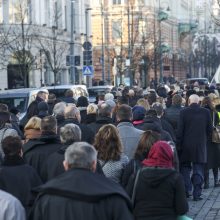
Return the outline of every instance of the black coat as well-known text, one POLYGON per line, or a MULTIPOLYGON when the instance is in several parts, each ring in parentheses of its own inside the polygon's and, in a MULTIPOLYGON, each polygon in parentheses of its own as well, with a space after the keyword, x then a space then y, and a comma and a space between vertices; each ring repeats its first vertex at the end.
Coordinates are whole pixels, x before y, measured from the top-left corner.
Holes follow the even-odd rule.
POLYGON ((167 120, 172 126, 175 132, 176 135, 177 133, 178 125, 180 112, 183 108, 183 107, 175 105, 172 105, 172 106, 166 109, 165 112, 164 116, 167 120))
POLYGON ((34 220, 59 220, 63 219, 90 220, 133 220, 130 200, 125 192, 119 185, 108 179, 105 176, 97 174, 85 169, 73 169, 66 172, 53 180, 50 181, 39 188, 39 195, 36 201, 29 219, 34 220))
MULTIPOLYGON (((66 150, 69 146, 70 145, 63 145, 59 150, 51 154, 48 158, 46 163, 47 181, 52 179, 57 176, 65 172, 63 164, 64 159, 64 155, 66 150)), ((97 163, 96 173, 97 172, 103 174, 104 174, 101 167, 99 163, 97 163)))
POLYGON ((113 122, 112 118, 108 117, 97 117, 97 118, 96 122, 89 124, 88 126, 96 135, 97 133, 102 126, 108 124, 113 124, 113 122))
POLYGON ((177 137, 178 145, 181 151, 180 158, 180 162, 185 162, 206 163, 207 161, 207 141, 210 137, 212 132, 212 125, 211 118, 209 110, 205 109, 194 103, 188 107, 181 110, 178 130, 177 137))
MULTIPOLYGON (((207 167, 210 169, 216 168, 220 167, 220 144, 218 143, 214 143, 210 140, 212 139, 208 139, 207 148, 207 167)), ((210 112, 211 117, 212 121, 212 125, 214 119, 214 124, 215 126, 219 124, 219 119, 218 114, 217 112, 213 112, 208 106, 205 106, 210 112)))
POLYGON ((88 143, 92 144, 94 140, 95 133, 94 132, 89 126, 84 124, 80 124, 77 119, 73 118, 71 120, 71 118, 69 119, 65 119, 62 124, 61 123, 59 129, 65 125, 68 124, 72 123, 78 125, 81 130, 81 136, 82 134, 81 141, 89 142, 88 143))
POLYGON ((27 164, 25 162, 22 158, 18 156, 9 157, 5 156, 2 166, 0 168, 0 189, 1 189, 11 194, 20 200, 20 201, 27 211, 29 206, 30 207, 33 202, 34 199, 32 193, 31 195, 31 190, 36 187, 42 184, 42 182, 35 169, 27 164))
POLYGON ((171 124, 167 121, 165 117, 164 117, 160 118, 160 119, 162 127, 162 129, 169 133, 173 141, 176 142, 176 135, 174 130, 171 124))
POLYGON ((151 167, 145 167, 141 170, 135 190, 134 211, 135 219, 148 219, 157 220, 161 219, 172 220, 176 220, 178 215, 184 215, 188 210, 188 205, 185 193, 184 182, 181 175, 174 170, 170 169, 157 168, 151 167))
POLYGON ((136 125, 135 128, 146 131, 147 130, 152 130, 156 132, 160 133, 161 137, 161 140, 168 141, 173 141, 172 138, 168 132, 162 129, 162 127, 160 119, 155 116, 155 117, 146 116, 145 120, 144 118, 144 123, 136 125))
POLYGON ((26 162, 30 165, 34 167, 44 183, 47 179, 45 169, 48 156, 56 151, 61 148, 61 144, 59 139, 57 135, 52 134, 50 135, 42 135, 40 138, 36 139, 32 139, 23 145, 23 156, 26 162))

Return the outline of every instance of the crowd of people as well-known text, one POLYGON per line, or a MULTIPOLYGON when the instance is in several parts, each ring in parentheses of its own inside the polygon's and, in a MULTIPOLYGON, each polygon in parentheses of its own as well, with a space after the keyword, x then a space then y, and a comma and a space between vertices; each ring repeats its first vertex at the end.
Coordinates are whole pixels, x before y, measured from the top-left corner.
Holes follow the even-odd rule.
POLYGON ((31 103, 24 118, 19 121, 16 109, 8 109, 7 105, 0 102, 0 219, 12 220, 20 220, 29 219, 33 220, 80 219, 106 219, 125 220, 134 219, 141 220, 148 219, 157 220, 162 219, 171 220, 184 218, 188 211, 187 197, 199 202, 202 198, 202 190, 212 186, 219 187, 218 170, 220 166, 220 143, 213 142, 212 137, 213 128, 220 123, 220 100, 217 87, 202 87, 195 83, 192 87, 181 88, 177 86, 160 86, 156 89, 148 89, 134 88, 122 86, 109 93, 98 95, 95 103, 89 103, 87 97, 80 97, 76 101, 71 90, 67 90, 65 99, 60 100, 53 94, 48 94, 45 90, 38 92, 36 100, 31 103), (213 186, 209 181, 209 169, 212 169, 214 177, 213 186))

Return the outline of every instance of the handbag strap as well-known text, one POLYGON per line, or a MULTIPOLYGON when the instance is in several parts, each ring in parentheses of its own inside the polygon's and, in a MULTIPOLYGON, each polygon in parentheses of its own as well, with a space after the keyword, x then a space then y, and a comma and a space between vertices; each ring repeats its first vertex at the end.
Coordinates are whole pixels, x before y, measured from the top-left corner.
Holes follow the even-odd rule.
POLYGON ((142 169, 139 169, 136 175, 134 184, 132 194, 132 204, 134 205, 135 198, 136 194, 136 189, 139 177, 140 173, 142 169))
POLYGON ((215 127, 215 112, 213 110, 213 127, 215 127))
POLYGON ((5 132, 6 132, 8 128, 5 128, 3 132, 2 131, 2 135, 1 144, 4 138, 5 132))

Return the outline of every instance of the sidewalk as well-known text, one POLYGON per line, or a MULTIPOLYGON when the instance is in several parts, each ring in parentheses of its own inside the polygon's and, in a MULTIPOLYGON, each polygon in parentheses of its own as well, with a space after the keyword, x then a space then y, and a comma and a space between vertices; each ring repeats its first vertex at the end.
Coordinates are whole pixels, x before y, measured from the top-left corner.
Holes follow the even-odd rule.
POLYGON ((188 216, 195 220, 220 220, 220 187, 216 187, 216 188, 213 187, 214 183, 213 177, 212 179, 210 174, 210 188, 208 189, 203 190, 202 194, 203 200, 199 201, 196 202, 191 199, 193 198, 188 199, 189 205, 189 211, 187 215, 188 216))

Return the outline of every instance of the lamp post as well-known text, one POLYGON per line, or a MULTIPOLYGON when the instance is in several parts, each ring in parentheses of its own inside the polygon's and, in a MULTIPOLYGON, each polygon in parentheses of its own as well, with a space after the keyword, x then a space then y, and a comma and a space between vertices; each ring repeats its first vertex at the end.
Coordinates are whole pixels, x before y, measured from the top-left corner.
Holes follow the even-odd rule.
POLYGON ((105 78, 105 63, 104 54, 105 56, 104 47, 104 23, 103 21, 104 17, 103 4, 102 0, 100 0, 101 18, 101 34, 102 38, 101 36, 102 42, 101 41, 102 49, 101 56, 102 72, 102 80, 104 84, 105 78))
MULTIPOLYGON (((163 83, 163 64, 162 49, 162 38, 161 33, 162 35, 161 30, 161 26, 162 18, 161 20, 159 16, 159 57, 160 63, 159 61, 160 65, 160 83, 163 83)), ((160 0, 159 1, 159 15, 160 17, 161 9, 160 4, 160 0)))
MULTIPOLYGON (((160 83, 163 83, 163 59, 162 42, 162 31, 161 22, 168 19, 168 14, 162 10, 161 9, 161 1, 159 0, 159 6, 158 4, 159 8, 158 18, 159 24, 159 57, 160 63, 159 61, 160 65, 160 83)), ((166 11, 170 11, 169 5, 166 10, 166 11)))
POLYGON ((74 5, 75 1, 73 0, 71 0, 71 32, 70 49, 70 73, 73 85, 74 83, 75 85, 75 65, 74 48, 74 35, 75 29, 74 31, 75 27, 75 21, 74 16, 75 18, 75 12, 74 5))
MULTIPOLYGON (((88 42, 88 11, 92 10, 92 8, 86 8, 85 13, 85 22, 86 36, 86 42, 88 42)), ((91 86, 92 82, 91 80, 91 76, 86 76, 87 86, 91 86)), ((86 66, 89 66, 90 65, 88 61, 88 58, 86 61, 86 66)), ((88 51, 88 48, 87 49, 88 51)))

